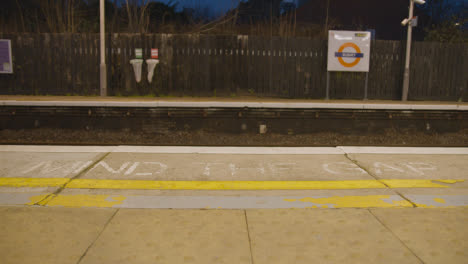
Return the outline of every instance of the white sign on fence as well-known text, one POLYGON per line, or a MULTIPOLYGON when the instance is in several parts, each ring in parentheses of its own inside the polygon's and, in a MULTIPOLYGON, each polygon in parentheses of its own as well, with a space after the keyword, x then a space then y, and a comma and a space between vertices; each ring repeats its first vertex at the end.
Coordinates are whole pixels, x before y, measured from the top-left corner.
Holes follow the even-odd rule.
POLYGON ((0 39, 0 73, 13 73, 12 55, 11 50, 11 41, 6 39, 0 39))
POLYGON ((138 59, 142 59, 143 57, 143 49, 141 48, 135 48, 135 58, 138 59))
POLYGON ((151 58, 154 59, 158 59, 158 49, 151 49, 151 58))
POLYGON ((328 50, 328 62, 327 67, 328 71, 339 71, 362 72, 369 72, 370 45, 371 37, 371 32, 363 31, 329 31, 328 50))

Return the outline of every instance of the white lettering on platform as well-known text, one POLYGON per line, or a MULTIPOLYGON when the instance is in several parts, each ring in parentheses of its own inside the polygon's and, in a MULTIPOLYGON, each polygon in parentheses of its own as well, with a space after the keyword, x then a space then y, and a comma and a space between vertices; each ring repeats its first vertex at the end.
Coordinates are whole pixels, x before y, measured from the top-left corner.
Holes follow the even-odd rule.
MULTIPOLYGON (((218 169, 217 172, 222 173, 226 172, 232 176, 238 176, 243 173, 259 173, 263 175, 270 173, 273 175, 292 173, 297 164, 293 162, 282 162, 260 163, 248 166, 243 166, 243 164, 215 162, 194 162, 191 164, 197 164, 201 165, 201 172, 203 176, 211 176, 214 168, 218 169)), ((134 175, 138 176, 158 174, 160 175, 166 172, 169 166, 159 161, 143 162, 138 161, 134 162, 125 162, 111 166, 105 161, 100 161, 93 166, 89 171, 90 172, 101 167, 110 174, 122 174, 126 176, 134 175)), ((34 173, 44 175, 55 173, 67 175, 71 173, 78 174, 90 167, 94 161, 43 161, 33 164, 19 173, 23 174, 34 173)), ((387 173, 410 173, 420 175, 424 175, 429 171, 433 171, 438 170, 436 166, 432 164, 423 162, 404 162, 397 164, 390 164, 382 162, 374 162, 369 169, 375 174, 380 175, 387 173)), ((356 164, 351 162, 333 162, 322 164, 322 168, 327 172, 334 175, 355 173, 362 174, 367 174, 367 172, 356 164)), ((182 170, 184 165, 182 164, 182 170)))
POLYGON ((65 161, 67 162, 59 161, 42 161, 25 170, 20 173, 27 174, 32 172, 37 171, 41 174, 49 174, 55 172, 59 172, 64 174, 75 173, 79 173, 89 166, 93 161, 65 161))
POLYGON ((409 163, 405 163, 405 166, 409 168, 411 170, 421 175, 425 175, 424 174, 423 170, 428 170, 432 171, 437 170, 437 166, 436 168, 434 165, 422 162, 407 162, 409 163))
POLYGON ((280 162, 278 163, 268 163, 268 166, 272 173, 274 174, 278 174, 285 171, 290 171, 295 167, 293 166, 297 164, 295 163, 288 163, 280 162))
POLYGON ((199 164, 204 165, 203 174, 204 175, 206 176, 210 176, 211 168, 211 166, 216 165, 221 165, 226 163, 219 163, 203 162, 195 162, 191 164, 199 164))
POLYGON ((385 172, 393 172, 404 173, 408 171, 413 172, 420 175, 424 175, 426 174, 422 171, 432 171, 437 170, 437 167, 431 164, 422 162, 407 162, 401 163, 401 165, 400 166, 385 164, 387 163, 378 162, 374 162, 373 167, 375 173, 380 175, 384 173, 385 172))
MULTIPOLYGON (((91 165, 93 161, 85 161, 87 162, 83 162, 83 163, 80 167, 76 166, 79 167, 74 171, 72 172, 76 174, 79 173, 91 165)), ((82 162, 80 162, 75 163, 78 164, 82 162)))
POLYGON ((144 176, 156 174, 161 174, 165 172, 168 167, 166 164, 159 162, 126 162, 121 165, 118 169, 111 168, 105 161, 101 161, 95 165, 90 171, 94 170, 95 169, 100 166, 107 170, 107 172, 109 172, 113 174, 120 174, 124 172, 124 175, 131 175, 133 174, 139 176, 144 176), (149 167, 144 165, 151 165, 152 168, 155 164, 157 167, 156 171, 151 172, 139 172, 135 173, 135 172, 140 165, 144 167, 149 167), (126 171, 124 170, 127 169, 126 171))
POLYGON ((132 166, 130 166, 130 168, 126 171, 124 175, 128 175, 132 174, 140 163, 141 162, 134 162, 132 166))
POLYGON ((153 172, 154 173, 149 172, 145 173, 136 173, 137 176, 148 175, 152 175, 153 173, 157 174, 161 174, 165 172, 167 170, 168 166, 166 164, 159 162, 143 162, 144 166, 145 164, 152 165, 156 165, 158 168, 158 170, 153 172))
POLYGON ((404 172, 404 169, 403 169, 396 167, 380 162, 375 162, 374 165, 374 170, 376 174, 381 174, 385 171, 390 171, 402 173, 404 172))
POLYGON ((230 173, 231 171, 231 176, 235 176, 239 171, 244 170, 254 170, 260 172, 261 174, 265 174, 265 169, 263 165, 261 164, 259 164, 259 167, 253 167, 255 168, 247 167, 243 167, 245 168, 239 167, 237 167, 234 163, 230 163, 229 165, 230 173))
POLYGON ((90 171, 94 170, 95 169, 100 166, 101 166, 107 170, 109 172, 114 174, 118 174, 122 172, 127 168, 130 163, 131 162, 126 162, 121 165, 119 169, 116 170, 112 168, 104 161, 100 161, 94 166, 93 167, 90 171))
POLYGON ((324 170, 332 174, 339 174, 353 172, 358 172, 364 174, 367 172, 355 164, 350 162, 334 162, 332 163, 326 163, 322 166, 324 170))

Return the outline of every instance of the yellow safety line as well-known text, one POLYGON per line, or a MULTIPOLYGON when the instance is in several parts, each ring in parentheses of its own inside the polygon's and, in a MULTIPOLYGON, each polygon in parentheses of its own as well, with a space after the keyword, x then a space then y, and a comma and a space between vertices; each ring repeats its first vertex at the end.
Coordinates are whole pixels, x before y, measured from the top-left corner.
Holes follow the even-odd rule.
POLYGON ((83 179, 76 179, 69 183, 65 188, 92 189, 147 189, 170 190, 299 190, 322 189, 355 189, 378 188, 387 188, 384 184, 374 180, 359 180, 337 181, 157 181, 135 180, 105 180, 83 179))
POLYGON ((162 181, 140 180, 119 180, 97 179, 75 179, 73 180, 65 178, 0 178, 0 186, 7 187, 61 187, 75 189, 138 189, 161 190, 305 190, 328 189, 364 189, 387 188, 385 184, 391 188, 445 188, 450 187, 443 184, 451 184, 465 181, 463 180, 431 180, 409 179, 361 180, 314 181, 162 181))
POLYGON ((7 187, 59 187, 64 185, 72 179, 64 178, 0 178, 0 186, 7 187))

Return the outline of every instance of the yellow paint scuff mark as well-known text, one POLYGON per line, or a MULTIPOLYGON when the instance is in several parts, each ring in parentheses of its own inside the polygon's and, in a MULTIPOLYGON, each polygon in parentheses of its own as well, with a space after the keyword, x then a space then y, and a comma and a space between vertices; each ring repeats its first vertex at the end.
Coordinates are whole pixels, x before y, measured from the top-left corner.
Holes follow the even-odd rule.
POLYGON ((26 204, 29 205, 33 205, 37 204, 40 205, 44 205, 55 195, 51 194, 47 194, 43 195, 38 195, 29 197, 30 202, 26 204))
POLYGON ((446 202, 444 199, 440 198, 434 198, 433 200, 436 202, 445 204, 446 202))
POLYGON ((0 178, 0 186, 13 187, 59 187, 64 185, 71 180, 67 178, 0 178))
POLYGON ((391 188, 448 188, 448 186, 436 183, 438 182, 451 184, 459 182, 464 182, 464 180, 437 180, 417 179, 385 179, 380 181, 387 185, 391 188))
POLYGON ((450 180, 432 180, 434 181, 444 183, 453 184, 459 182, 464 182, 464 180, 460 179, 456 180, 450 179, 452 180, 448 179, 450 180))
POLYGON ((307 197, 300 199, 284 199, 285 201, 292 202, 298 201, 301 202, 307 202, 315 204, 319 207, 324 208, 329 208, 331 204, 335 208, 357 208, 380 207, 412 207, 412 204, 405 200, 403 200, 388 202, 384 201, 384 199, 389 199, 391 195, 371 195, 369 196, 338 196, 322 198, 317 198, 307 197))
POLYGON ((77 195, 58 195, 49 201, 48 200, 47 206, 54 206, 75 207, 112 207, 116 205, 122 204, 122 202, 127 198, 123 196, 99 195, 84 195, 81 194, 77 195))

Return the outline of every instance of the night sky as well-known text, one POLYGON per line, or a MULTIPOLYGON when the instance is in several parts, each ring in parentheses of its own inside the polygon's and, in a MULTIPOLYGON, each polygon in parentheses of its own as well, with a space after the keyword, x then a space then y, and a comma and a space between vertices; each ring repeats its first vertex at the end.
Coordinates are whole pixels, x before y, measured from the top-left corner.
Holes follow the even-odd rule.
MULTIPOLYGON (((244 0, 173 0, 172 3, 178 2, 178 8, 180 9, 183 7, 190 7, 194 8, 201 7, 202 9, 207 6, 212 10, 213 14, 213 15, 218 16, 225 13, 227 11, 232 8, 236 7, 240 1, 246 1, 244 0)), ((158 1, 167 3, 171 1, 169 0, 158 0, 158 1)), ((294 2, 297 0, 285 0, 288 2, 294 2)))
MULTIPOLYGON (((223 14, 230 9, 237 6, 240 1, 247 1, 245 0, 172 0, 175 4, 177 1, 179 10, 180 10, 184 7, 189 7, 197 9, 202 9, 208 6, 211 10, 214 16, 219 16, 223 14)), ((468 0, 450 0, 455 7, 456 8, 467 8, 468 4, 468 0)), ((157 0, 155 1, 163 2, 167 3, 171 1, 171 0, 157 0)), ((284 0, 290 2, 298 2, 298 0, 284 0)), ((427 2, 431 0, 427 0, 425 1, 427 2)))

